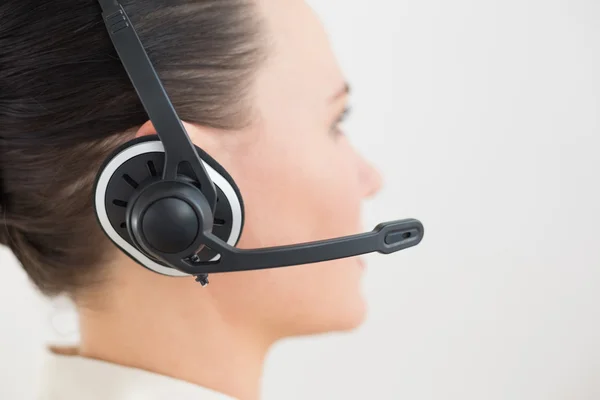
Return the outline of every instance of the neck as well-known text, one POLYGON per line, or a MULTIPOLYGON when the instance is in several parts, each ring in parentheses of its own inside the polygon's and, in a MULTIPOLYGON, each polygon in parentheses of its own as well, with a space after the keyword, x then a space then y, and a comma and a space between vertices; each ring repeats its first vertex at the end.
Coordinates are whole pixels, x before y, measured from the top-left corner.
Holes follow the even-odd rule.
POLYGON ((211 301, 210 290, 201 287, 191 279, 186 280, 161 277, 161 284, 140 285, 138 289, 129 287, 108 295, 113 301, 105 301, 101 309, 80 308, 81 355, 157 373, 193 383, 214 390, 241 400, 255 400, 259 399, 264 359, 272 341, 266 340, 254 329, 232 325, 211 301), (151 293, 146 292, 148 287, 152 288, 151 293))

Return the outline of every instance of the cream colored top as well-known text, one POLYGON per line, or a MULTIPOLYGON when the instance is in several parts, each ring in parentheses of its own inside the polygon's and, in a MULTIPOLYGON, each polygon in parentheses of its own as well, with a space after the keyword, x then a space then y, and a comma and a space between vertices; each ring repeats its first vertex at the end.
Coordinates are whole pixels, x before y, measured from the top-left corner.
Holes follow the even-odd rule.
POLYGON ((162 375, 139 369, 127 367, 103 361, 83 357, 76 354, 58 353, 48 350, 44 364, 41 382, 36 400, 187 400, 236 400, 231 397, 197 385, 162 375))

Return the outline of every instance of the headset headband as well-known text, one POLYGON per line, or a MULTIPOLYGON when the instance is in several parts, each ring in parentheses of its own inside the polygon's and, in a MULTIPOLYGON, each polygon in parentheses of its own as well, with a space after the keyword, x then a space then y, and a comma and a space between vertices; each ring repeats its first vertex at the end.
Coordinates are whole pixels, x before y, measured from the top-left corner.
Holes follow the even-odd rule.
POLYGON ((111 39, 123 65, 138 95, 164 146, 166 155, 163 180, 176 180, 180 163, 190 161, 190 167, 196 176, 190 178, 195 178, 200 183, 203 193, 214 211, 217 196, 215 187, 202 163, 153 66, 127 14, 120 3, 115 0, 99 0, 103 12, 102 15, 111 39))

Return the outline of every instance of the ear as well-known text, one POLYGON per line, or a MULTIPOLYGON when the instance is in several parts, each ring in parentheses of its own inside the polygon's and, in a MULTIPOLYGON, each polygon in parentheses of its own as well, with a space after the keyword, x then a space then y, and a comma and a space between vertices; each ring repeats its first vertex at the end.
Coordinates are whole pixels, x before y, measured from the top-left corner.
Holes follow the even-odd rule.
POLYGON ((148 120, 140 127, 136 133, 135 138, 137 138, 149 135, 156 134, 156 129, 155 129, 151 120, 148 120))
MULTIPOLYGON (((140 127, 136 133, 136 138, 148 135, 158 134, 151 120, 148 120, 140 127)), ((190 139, 196 138, 202 129, 195 126, 195 125, 182 121, 183 126, 190 137, 190 139)))
MULTIPOLYGON (((205 149, 211 149, 214 147, 216 135, 211 129, 202 128, 188 122, 182 121, 182 123, 190 139, 195 144, 205 149)), ((148 120, 141 126, 136 133, 135 138, 138 138, 144 136, 158 134, 151 120, 148 120)))

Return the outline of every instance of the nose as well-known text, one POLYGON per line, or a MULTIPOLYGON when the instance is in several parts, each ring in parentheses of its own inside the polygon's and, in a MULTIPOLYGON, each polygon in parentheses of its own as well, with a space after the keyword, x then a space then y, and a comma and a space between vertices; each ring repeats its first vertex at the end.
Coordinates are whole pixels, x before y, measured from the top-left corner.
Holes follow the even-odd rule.
POLYGON ((383 179, 381 174, 372 164, 367 161, 363 159, 361 163, 360 173, 362 186, 364 189, 364 197, 371 197, 380 191, 383 185, 383 179))

